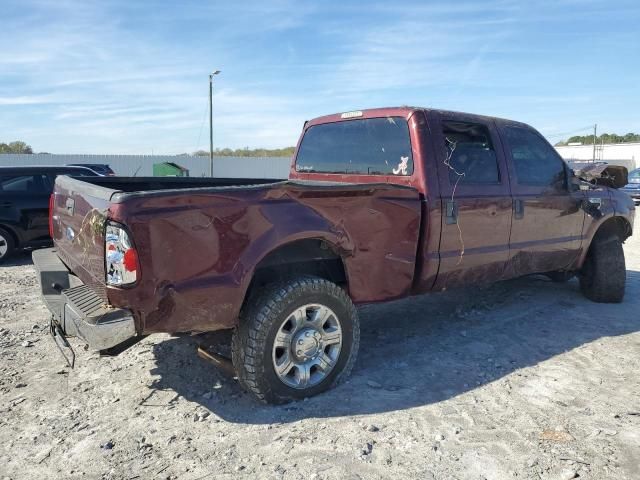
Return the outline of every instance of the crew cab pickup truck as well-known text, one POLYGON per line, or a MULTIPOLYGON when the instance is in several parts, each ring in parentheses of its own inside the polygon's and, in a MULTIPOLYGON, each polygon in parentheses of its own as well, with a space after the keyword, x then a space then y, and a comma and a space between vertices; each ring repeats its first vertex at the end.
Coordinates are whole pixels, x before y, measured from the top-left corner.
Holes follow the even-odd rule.
POLYGON ((286 181, 182 178, 168 179, 103 177, 80 179, 58 177, 52 199, 51 226, 55 247, 32 254, 40 278, 43 297, 53 314, 52 327, 57 335, 79 337, 96 350, 112 349, 154 332, 203 332, 232 329, 232 362, 241 385, 265 402, 280 403, 316 394, 344 380, 354 364, 359 342, 359 320, 355 305, 503 280, 530 274, 544 274, 559 282, 577 274, 583 295, 596 302, 622 302, 625 289, 625 264, 622 244, 632 233, 635 208, 631 199, 610 186, 579 180, 539 132, 522 123, 490 117, 421 108, 400 107, 351 112, 317 118, 305 123, 286 181))

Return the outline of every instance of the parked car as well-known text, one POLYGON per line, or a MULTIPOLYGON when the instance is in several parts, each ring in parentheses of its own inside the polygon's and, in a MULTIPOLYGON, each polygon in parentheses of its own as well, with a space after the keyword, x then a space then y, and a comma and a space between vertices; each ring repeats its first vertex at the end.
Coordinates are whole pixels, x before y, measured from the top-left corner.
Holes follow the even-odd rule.
POLYGON ((51 245, 51 239, 49 235, 48 220, 49 200, 52 192, 56 175, 89 176, 96 176, 92 171, 84 168, 74 167, 35 166, 33 167, 0 167, 0 263, 9 257, 14 251, 19 249, 46 246, 51 245))
POLYGON ((53 313, 52 331, 59 340, 74 334, 97 350, 121 349, 147 334, 233 330, 231 361, 241 384, 262 401, 279 403, 314 395, 344 380, 354 364, 359 342, 359 319, 355 305, 385 301, 462 286, 477 285, 532 274, 547 274, 559 282, 578 274, 582 293, 595 302, 621 302, 625 291, 625 264, 622 244, 631 234, 636 209, 629 197, 613 188, 577 179, 552 146, 532 127, 518 122, 468 114, 419 108, 401 107, 342 113, 318 118, 306 123, 294 156, 288 181, 178 178, 57 178, 51 215, 55 248, 34 252, 43 298, 53 313))
POLYGON ((87 168, 91 170, 100 176, 115 176, 115 173, 108 164, 89 164, 79 163, 77 164, 68 164, 68 166, 75 166, 87 168))
POLYGON ((631 171, 628 176, 629 183, 624 187, 621 190, 630 196, 633 200, 636 205, 640 204, 640 168, 631 171))

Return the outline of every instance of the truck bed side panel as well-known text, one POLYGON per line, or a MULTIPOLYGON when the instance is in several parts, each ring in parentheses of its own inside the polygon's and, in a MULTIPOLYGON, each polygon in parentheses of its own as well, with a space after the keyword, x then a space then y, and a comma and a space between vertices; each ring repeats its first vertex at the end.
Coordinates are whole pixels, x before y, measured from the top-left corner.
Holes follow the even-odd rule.
POLYGON ((141 282, 131 289, 108 288, 108 295, 112 305, 134 309, 144 321, 143 332, 205 331, 232 327, 235 323, 255 267, 270 251, 293 241, 309 238, 323 239, 343 258, 352 298, 357 303, 387 300, 408 294, 412 286, 420 222, 420 199, 415 189, 390 185, 332 185, 286 183, 264 188, 219 191, 214 193, 134 196, 112 206, 112 218, 127 225, 132 232, 141 263, 141 282))

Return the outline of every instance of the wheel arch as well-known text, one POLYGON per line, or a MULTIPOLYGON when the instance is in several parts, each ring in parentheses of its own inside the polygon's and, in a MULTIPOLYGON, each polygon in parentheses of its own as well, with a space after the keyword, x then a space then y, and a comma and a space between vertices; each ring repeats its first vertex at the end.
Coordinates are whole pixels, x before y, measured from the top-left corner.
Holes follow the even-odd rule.
POLYGON ((14 243, 15 248, 20 248, 21 241, 16 231, 15 231, 9 226, 5 224, 0 224, 0 229, 1 229, 7 232, 11 236, 14 243))
POLYGON ((583 249, 576 267, 581 268, 594 241, 601 236, 616 235, 623 243, 632 233, 632 226, 628 219, 624 217, 615 215, 609 217, 594 229, 593 233, 588 238, 588 243, 583 249))
POLYGON ((343 257, 335 245, 323 238, 304 238, 289 241, 280 245, 266 253, 258 262, 252 273, 251 278, 245 291, 242 305, 242 309, 254 293, 267 284, 296 276, 309 275, 323 278, 339 285, 348 292, 348 278, 347 267, 343 257))
POLYGON ((621 216, 612 216, 601 224, 597 229, 591 241, 600 236, 613 235, 617 235, 622 243, 632 234, 632 228, 630 222, 625 218, 621 216))

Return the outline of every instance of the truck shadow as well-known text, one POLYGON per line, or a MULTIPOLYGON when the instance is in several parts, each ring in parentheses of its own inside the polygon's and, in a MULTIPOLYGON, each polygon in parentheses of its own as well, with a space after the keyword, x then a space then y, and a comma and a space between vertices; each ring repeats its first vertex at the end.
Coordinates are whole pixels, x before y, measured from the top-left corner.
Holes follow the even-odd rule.
POLYGON ((352 375, 346 383, 315 398, 282 406, 263 405, 241 389, 238 383, 195 355, 196 341, 190 337, 177 337, 154 345, 156 366, 152 373, 159 376, 151 390, 168 390, 199 404, 225 421, 248 424, 288 423, 302 419, 374 414, 411 408, 447 400, 526 368, 601 338, 628 334, 640 330, 640 321, 635 313, 640 307, 640 271, 627 271, 627 295, 623 304, 596 304, 582 297, 576 279, 561 285, 550 282, 546 277, 536 276, 500 283, 483 289, 471 288, 360 308, 361 332, 360 354, 352 375))
POLYGON ((11 256, 5 261, 0 264, 0 268, 5 267, 10 267, 32 265, 31 251, 20 251, 11 256))

